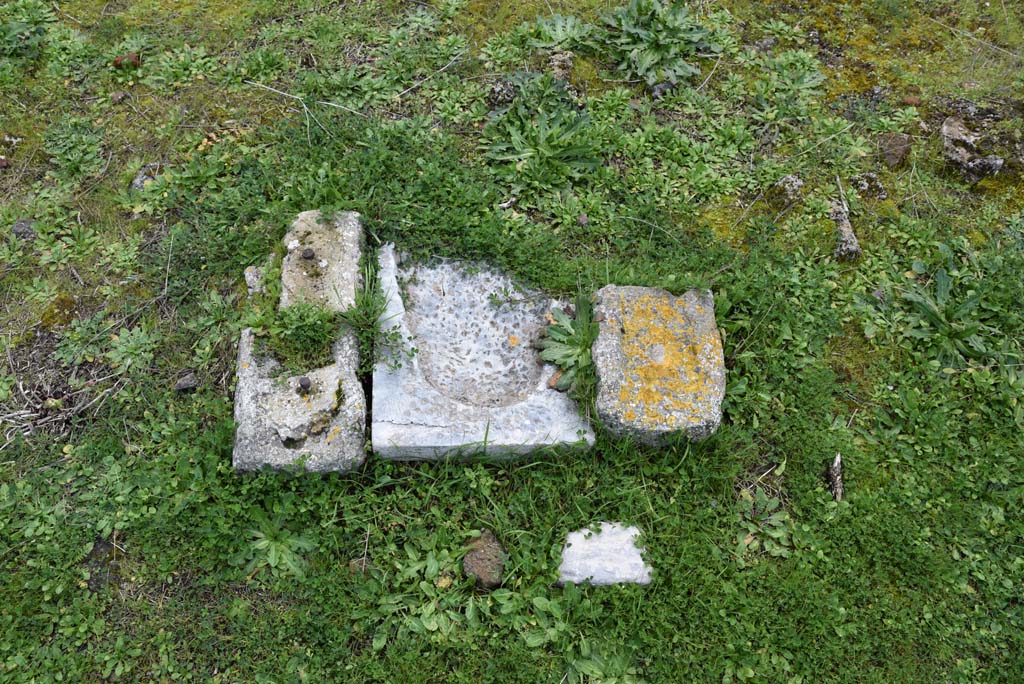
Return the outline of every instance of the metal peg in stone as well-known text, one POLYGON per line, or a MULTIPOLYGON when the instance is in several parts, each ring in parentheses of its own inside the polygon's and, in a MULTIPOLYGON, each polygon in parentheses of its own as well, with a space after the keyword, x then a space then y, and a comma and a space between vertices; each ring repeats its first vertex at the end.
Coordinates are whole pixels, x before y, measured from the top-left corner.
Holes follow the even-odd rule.
POLYGON ((315 251, 311 248, 305 248, 301 253, 302 258, 308 260, 312 260, 315 256, 315 251))
POLYGON ((298 385, 300 393, 304 394, 310 391, 312 384, 310 378, 303 376, 298 379, 298 385))

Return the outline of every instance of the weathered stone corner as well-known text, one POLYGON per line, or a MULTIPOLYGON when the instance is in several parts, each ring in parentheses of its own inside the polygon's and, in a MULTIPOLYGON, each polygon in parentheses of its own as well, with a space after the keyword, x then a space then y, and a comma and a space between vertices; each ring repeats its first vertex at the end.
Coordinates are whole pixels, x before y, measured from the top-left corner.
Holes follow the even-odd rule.
POLYGON ((612 434, 631 437, 643 443, 658 445, 675 434, 684 433, 689 439, 700 440, 712 434, 720 425, 726 380, 722 346, 715 319, 713 296, 709 290, 690 290, 678 298, 661 289, 610 285, 598 290, 594 312, 600 330, 593 348, 593 358, 597 375, 596 412, 612 434))
POLYGON ((373 375, 372 447, 379 457, 398 460, 422 460, 477 455, 505 457, 556 445, 593 445, 594 434, 569 397, 547 386, 555 367, 542 362, 533 344, 545 325, 545 317, 557 302, 518 287, 510 278, 491 271, 448 262, 400 268, 392 245, 386 245, 380 253, 379 282, 388 301, 382 324, 388 337, 404 348, 381 349, 373 375))
MULTIPOLYGON (((356 373, 359 363, 357 342, 352 331, 342 330, 332 349, 332 364, 294 376, 284 376, 277 361, 259 352, 252 329, 244 329, 239 344, 235 401, 236 434, 233 455, 233 466, 239 470, 258 470, 264 468, 346 472, 364 462, 366 399, 356 373)), ((358 213, 341 213, 332 221, 324 224, 318 211, 300 213, 284 239, 287 252, 282 264, 282 289, 279 306, 284 307, 303 301, 318 303, 340 313, 354 304, 359 280, 363 236, 358 213)))

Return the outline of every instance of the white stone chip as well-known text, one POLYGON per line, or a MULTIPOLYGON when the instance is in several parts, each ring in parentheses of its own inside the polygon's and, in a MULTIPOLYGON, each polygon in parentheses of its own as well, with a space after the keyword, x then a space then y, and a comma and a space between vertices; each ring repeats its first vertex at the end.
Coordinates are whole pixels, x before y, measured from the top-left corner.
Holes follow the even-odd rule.
POLYGON ((606 522, 597 524, 596 529, 585 528, 568 534, 562 553, 562 560, 559 570, 561 584, 571 583, 578 584, 589 583, 596 586, 630 583, 645 585, 650 583, 652 569, 644 560, 636 541, 641 532, 637 527, 615 522, 606 522))

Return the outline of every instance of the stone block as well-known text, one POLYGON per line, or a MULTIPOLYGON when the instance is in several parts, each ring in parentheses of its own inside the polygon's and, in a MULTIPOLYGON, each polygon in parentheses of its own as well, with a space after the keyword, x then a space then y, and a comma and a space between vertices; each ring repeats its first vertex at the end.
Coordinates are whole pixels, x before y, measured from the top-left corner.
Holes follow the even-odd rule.
POLYGON ((712 434, 720 425, 726 378, 722 345, 715 319, 713 297, 709 290, 691 290, 678 298, 661 289, 610 285, 598 290, 594 313, 600 329, 592 351, 597 377, 596 412, 610 432, 649 444, 660 444, 673 435, 684 432, 689 439, 699 440, 712 434))
POLYGON ((652 569, 644 560, 637 542, 640 532, 638 528, 615 522, 598 523, 594 529, 586 528, 568 534, 562 553, 562 559, 559 569, 559 583, 590 584, 597 586, 625 583, 650 584, 652 569))
MULTIPOLYGON (((235 398, 236 433, 233 456, 234 467, 240 471, 266 468, 345 472, 359 466, 365 460, 365 395, 356 374, 359 362, 357 341, 353 332, 342 328, 332 348, 332 363, 294 376, 285 376, 278 361, 259 351, 252 329, 244 329, 239 344, 235 398), (308 379, 308 390, 301 387, 300 378, 308 379)), ((338 312, 352 306, 360 279, 362 230, 358 214, 345 212, 329 223, 321 222, 319 212, 300 213, 284 240, 288 251, 282 263, 281 308, 302 301, 318 302, 338 312)))
POLYGON ((404 349, 382 348, 373 375, 372 446, 380 457, 399 460, 437 459, 463 455, 509 456, 557 445, 593 445, 593 433, 569 396, 549 388, 547 382, 556 368, 543 362, 533 344, 546 324, 545 317, 557 302, 538 293, 522 289, 507 277, 484 268, 448 262, 400 268, 392 245, 381 250, 379 277, 388 305, 381 324, 392 340, 400 340, 404 349))
POLYGON ((356 289, 361 281, 360 257, 362 252, 363 234, 359 214, 352 212, 339 213, 331 223, 322 223, 319 211, 306 211, 297 216, 284 240, 287 251, 282 263, 282 287, 279 306, 283 308, 297 301, 318 303, 336 311, 343 311, 354 305, 356 289))

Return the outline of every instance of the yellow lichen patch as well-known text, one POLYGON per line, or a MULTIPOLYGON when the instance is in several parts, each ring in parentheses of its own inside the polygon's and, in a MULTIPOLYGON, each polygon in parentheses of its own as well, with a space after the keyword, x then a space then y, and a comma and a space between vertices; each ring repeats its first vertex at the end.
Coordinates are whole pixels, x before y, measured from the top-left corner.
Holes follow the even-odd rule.
POLYGON ((648 427, 681 428, 700 420, 710 397, 708 370, 713 358, 721 356, 721 341, 714 326, 696 326, 695 319, 705 318, 708 312, 698 303, 688 310, 667 295, 642 295, 632 302, 627 312, 620 300, 622 341, 622 352, 628 363, 618 395, 624 418, 628 421, 648 427))
POLYGON ((326 443, 329 444, 340 434, 341 430, 339 426, 334 426, 329 433, 326 438, 326 443))
POLYGON ((508 342, 511 347, 517 347, 520 343, 520 338, 513 334, 508 335, 508 342))

